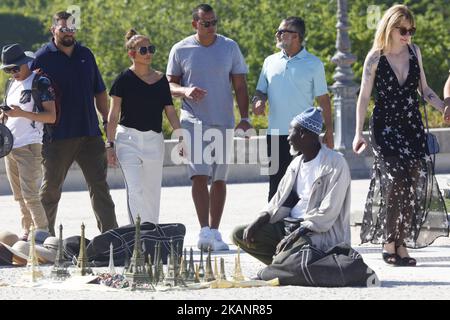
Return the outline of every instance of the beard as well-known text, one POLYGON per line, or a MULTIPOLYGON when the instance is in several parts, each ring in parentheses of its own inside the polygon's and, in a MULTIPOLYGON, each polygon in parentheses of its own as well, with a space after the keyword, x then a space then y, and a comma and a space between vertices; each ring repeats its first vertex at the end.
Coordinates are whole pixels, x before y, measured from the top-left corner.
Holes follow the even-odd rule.
POLYGON ((284 40, 277 41, 279 40, 277 40, 276 46, 278 49, 285 50, 290 47, 291 43, 291 40, 289 39, 282 41, 284 40))
POLYGON ((66 47, 70 47, 74 45, 75 41, 76 40, 72 37, 65 37, 61 40, 61 44, 66 47))
POLYGON ((290 145, 290 149, 289 152, 291 156, 296 156, 301 152, 296 150, 295 149, 293 145, 290 145))
POLYGON ((283 50, 285 49, 285 44, 282 43, 284 42, 277 42, 276 45, 277 48, 283 50))

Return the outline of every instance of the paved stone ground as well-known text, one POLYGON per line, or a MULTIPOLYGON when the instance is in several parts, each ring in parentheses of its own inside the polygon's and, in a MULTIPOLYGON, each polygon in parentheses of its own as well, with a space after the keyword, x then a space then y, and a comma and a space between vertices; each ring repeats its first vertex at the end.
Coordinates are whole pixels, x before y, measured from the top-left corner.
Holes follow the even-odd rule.
MULTIPOLYGON (((64 289, 48 289, 41 287, 26 288, 16 286, 25 268, 0 268, 0 300, 13 299, 63 299, 67 300, 88 299, 121 299, 218 300, 236 299, 241 300, 343 299, 450 299, 450 238, 439 238, 431 247, 412 251, 412 256, 417 258, 419 265, 415 268, 388 267, 381 259, 381 248, 370 245, 359 246, 358 227, 352 227, 352 244, 362 255, 367 264, 376 271, 382 286, 370 288, 314 288, 294 286, 234 289, 205 289, 201 290, 156 292, 104 291, 85 291, 64 289)), ((228 197, 222 222, 221 229, 225 241, 231 244, 229 236, 236 225, 249 223, 265 201, 268 188, 266 182, 254 184, 234 184, 228 186, 228 197)), ((161 222, 183 222, 187 229, 185 244, 188 248, 195 245, 199 229, 189 187, 163 187, 161 206, 161 222)), ((80 225, 82 221, 86 224, 86 237, 91 238, 98 233, 87 192, 68 192, 63 194, 60 204, 57 223, 63 222, 66 236, 79 234, 80 225)), ((11 196, 0 196, 0 229, 19 233, 19 209, 11 196)), ((352 185, 352 212, 356 213, 361 212, 368 187, 368 180, 353 180, 352 185)), ((115 201, 119 225, 127 224, 125 190, 112 190, 112 196, 115 201)), ((247 254, 242 254, 241 258, 243 273, 251 278, 263 265, 247 254)), ((231 251, 215 254, 225 258, 227 276, 230 276, 233 270, 236 247, 231 245, 231 251)), ((441 187, 445 185, 450 175, 440 175, 439 179, 441 187)), ((44 273, 48 274, 51 267, 42 267, 44 273)))

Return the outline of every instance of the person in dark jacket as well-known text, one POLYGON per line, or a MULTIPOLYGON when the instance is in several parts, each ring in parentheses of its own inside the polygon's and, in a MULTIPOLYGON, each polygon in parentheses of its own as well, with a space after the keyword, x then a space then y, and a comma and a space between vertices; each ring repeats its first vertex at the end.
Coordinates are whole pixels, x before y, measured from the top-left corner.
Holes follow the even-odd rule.
POLYGON ((75 35, 77 30, 70 22, 71 14, 64 12, 60 12, 55 15, 51 29, 53 37, 51 41, 39 50, 32 65, 32 69, 41 69, 46 74, 57 84, 62 96, 59 122, 54 128, 51 141, 43 144, 43 181, 40 191, 40 198, 46 212, 49 224, 49 230, 54 236, 54 228, 62 187, 68 171, 74 161, 80 166, 88 186, 93 210, 97 220, 98 227, 102 233, 117 226, 115 209, 106 180, 107 172, 107 163, 105 146, 99 126, 97 111, 99 112, 105 125, 107 123, 108 109, 108 98, 105 86, 93 54, 89 49, 76 42, 75 35))

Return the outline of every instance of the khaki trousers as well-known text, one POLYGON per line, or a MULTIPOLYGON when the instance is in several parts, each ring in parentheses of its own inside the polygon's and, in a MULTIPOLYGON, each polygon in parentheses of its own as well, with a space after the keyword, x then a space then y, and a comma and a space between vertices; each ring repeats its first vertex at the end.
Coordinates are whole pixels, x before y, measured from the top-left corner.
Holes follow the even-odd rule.
POLYGON ((31 144, 25 146, 13 149, 9 155, 5 157, 6 170, 7 176, 11 186, 15 200, 19 202, 21 213, 21 225, 24 233, 28 233, 32 222, 36 228, 47 230, 48 226, 48 221, 43 207, 40 200, 39 193, 39 189, 42 178, 41 162, 42 158, 41 154, 42 144, 31 144))

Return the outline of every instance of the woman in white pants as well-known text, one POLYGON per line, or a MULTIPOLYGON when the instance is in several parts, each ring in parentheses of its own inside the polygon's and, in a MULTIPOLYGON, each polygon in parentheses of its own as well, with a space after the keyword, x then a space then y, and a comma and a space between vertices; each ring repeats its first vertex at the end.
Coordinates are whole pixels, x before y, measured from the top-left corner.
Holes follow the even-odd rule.
MULTIPOLYGON (((134 30, 130 30, 126 36, 126 48, 133 64, 120 74, 113 83, 110 93, 112 100, 112 106, 109 113, 107 131, 107 154, 109 164, 113 166, 119 164, 123 172, 127 193, 127 199, 130 222, 134 223, 138 215, 141 217, 141 223, 145 221, 157 224, 159 220, 160 199, 162 175, 164 152, 164 140, 162 132, 162 112, 164 111, 173 129, 180 129, 180 123, 172 101, 169 84, 164 74, 151 68, 151 64, 155 48, 148 37, 139 34, 134 30)), ((180 142, 183 136, 179 136, 180 142)))

